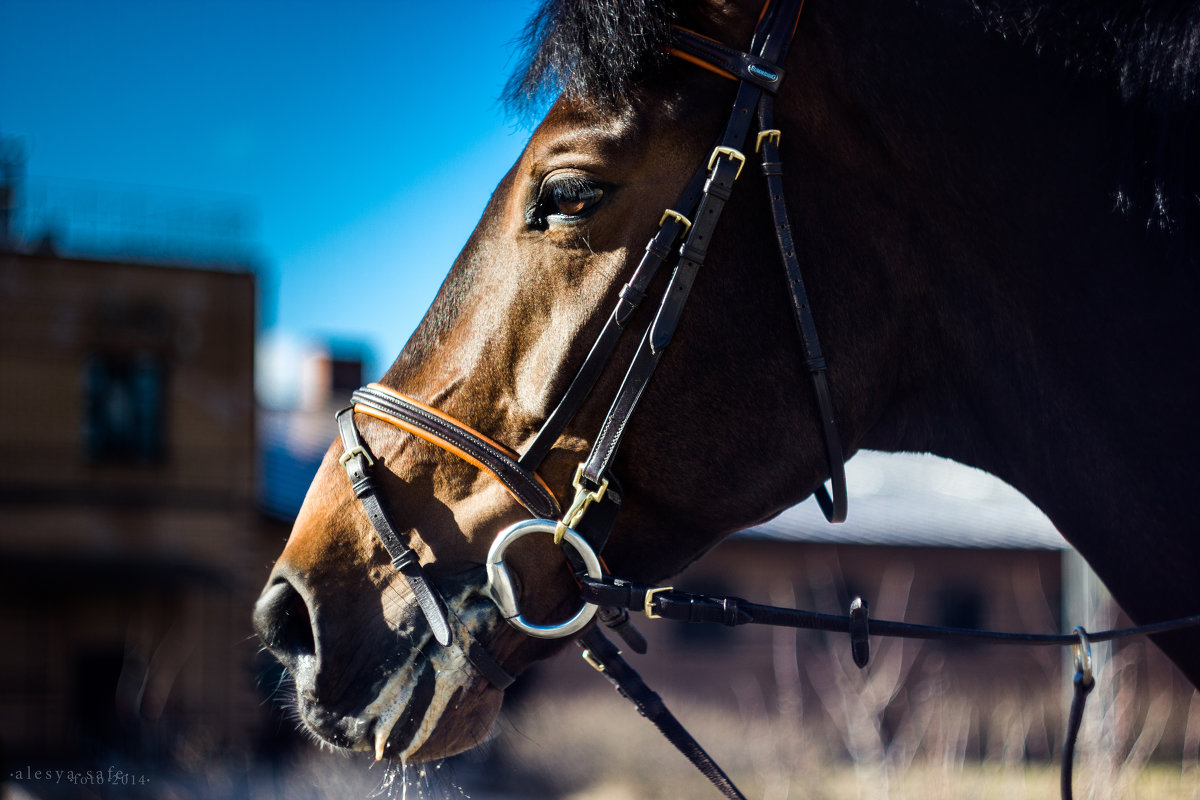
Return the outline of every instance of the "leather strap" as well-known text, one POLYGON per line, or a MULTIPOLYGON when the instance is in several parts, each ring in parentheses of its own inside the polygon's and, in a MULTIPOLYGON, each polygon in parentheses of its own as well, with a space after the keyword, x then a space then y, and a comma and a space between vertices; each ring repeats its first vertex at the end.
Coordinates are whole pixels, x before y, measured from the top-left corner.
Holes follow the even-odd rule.
MULTIPOLYGON (((443 646, 449 645, 452 631, 446 616, 449 610, 436 589, 425 574, 414 551, 401 540, 375 489, 369 473, 375 461, 353 422, 353 408, 348 408, 337 413, 336 418, 344 452, 342 462, 357 498, 362 502, 364 510, 376 534, 391 558, 393 567, 404 576, 432 630, 435 640, 443 646)), ((475 668, 497 688, 503 691, 515 681, 477 639, 470 635, 464 623, 461 629, 467 632, 464 653, 475 668)), ((477 569, 480 577, 476 582, 482 583, 483 567, 477 569)))
MULTIPOLYGON (((650 612, 653 617, 690 622, 718 623, 730 626, 761 624, 832 632, 849 633, 865 623, 866 608, 856 617, 830 614, 758 604, 734 597, 699 594, 617 580, 594 580, 583 575, 580 579, 581 587, 580 598, 586 602, 650 612)), ((1014 645, 1067 646, 1079 642, 1077 634, 1031 634, 923 625, 871 618, 869 630, 872 636, 1014 645)), ((1200 615, 1127 628, 1115 629, 1086 634, 1091 642, 1099 642, 1139 635, 1153 635, 1200 625, 1200 615)))
MULTIPOLYGON (((752 121, 752 113, 764 91, 757 81, 740 80, 729 119, 708 166, 711 170, 691 227, 680 251, 680 257, 655 318, 637 350, 584 466, 583 478, 593 486, 599 486, 614 457, 628 423, 666 347, 672 339, 694 281, 705 259, 712 235, 744 162, 741 151, 752 121)), ((773 65, 782 64, 802 3, 793 2, 770 6, 759 25, 744 63, 749 64, 764 61, 773 65)), ((676 29, 689 46, 696 45, 696 35, 676 29)))
MULTIPOLYGON (((456 616, 466 637, 466 645, 463 650, 467 658, 479 673, 498 689, 503 691, 515 682, 515 677, 509 674, 487 648, 461 619, 456 616)), ((455 577, 460 583, 470 585, 483 585, 486 581, 486 567, 478 566, 455 577)), ((449 613, 454 613, 452 608, 449 613)))
POLYGON ((799 263, 786 205, 783 183, 783 167, 779 147, 779 136, 766 133, 774 130, 772 96, 764 95, 758 103, 759 139, 758 144, 762 153, 762 170, 767 182, 768 194, 779 251, 784 266, 791 304, 805 358, 805 365, 812 377, 816 402, 821 423, 832 490, 832 499, 823 484, 814 492, 818 503, 827 520, 833 523, 845 521, 848 504, 844 457, 825 373, 826 366, 799 263))
POLYGON ((476 669, 483 676, 496 688, 503 692, 515 682, 515 677, 506 672, 500 664, 482 644, 473 638, 469 638, 465 653, 468 659, 476 669))
POLYGON ((585 659, 609 679, 619 693, 634 704, 640 714, 645 717, 729 800, 746 800, 711 757, 677 720, 663 702, 660 696, 648 687, 637 672, 621 657, 620 651, 594 626, 576 642, 584 650, 585 659))
POLYGON ((662 263, 672 254, 674 244, 690 223, 681 220, 680 216, 694 215, 693 210, 698 202, 708 170, 702 166, 693 176, 673 207, 664 214, 659 228, 647 244, 645 252, 631 278, 621 289, 618 301, 601 332, 563 396, 519 461, 524 470, 535 470, 585 402, 611 356, 632 315, 641 304, 662 263))
POLYGON ((336 417, 344 451, 342 461, 356 496, 361 502, 368 519, 392 561, 393 567, 405 578, 429 624, 437 642, 444 646, 449 643, 451 634, 444 606, 439 595, 427 579, 414 551, 402 541, 378 496, 369 472, 374 460, 354 425, 353 410, 348 408, 338 413, 336 417))
MULTIPOLYGON (((1062 799, 1071 800, 1074 753, 1087 698, 1096 683, 1092 674, 1090 642, 1107 641, 1200 626, 1200 615, 1179 618, 1133 627, 1090 633, 1078 626, 1073 634, 1031 634, 930 626, 883 620, 872 620, 868 627, 867 604, 860 597, 852 601, 848 617, 750 603, 739 598, 701 595, 618 580, 597 580, 580 575, 582 600, 615 608, 643 610, 649 618, 664 618, 692 622, 714 622, 732 626, 754 623, 849 633, 853 659, 859 668, 865 668, 869 657, 869 635, 999 644, 1075 646, 1075 671, 1073 679, 1073 695, 1063 744, 1060 785, 1062 799)), ((590 649, 585 658, 604 673, 610 669, 602 645, 586 638, 584 642, 590 649)), ((628 698, 617 670, 608 676, 628 698)), ((723 792, 722 785, 709 776, 723 792)), ((685 748, 671 739, 680 750, 685 748)))
MULTIPOLYGON (((671 277, 656 315, 639 346, 585 463, 583 477, 594 485, 599 485, 610 465, 629 421, 667 346, 671 340, 696 277, 706 257, 709 242, 741 166, 735 159, 723 154, 718 155, 696 211, 696 217, 680 250, 680 258, 671 277)), ((742 84, 738 99, 748 100, 751 93, 755 100, 759 90, 747 84, 742 84)), ((737 137, 727 136, 722 141, 735 142, 737 137)), ((736 144, 721 145, 736 151, 736 144)))
POLYGON ((784 71, 777 63, 733 48, 685 28, 674 26, 670 54, 732 79, 752 83, 763 91, 776 92, 784 78, 784 71))
POLYGON ((1073 695, 1063 747, 1060 780, 1061 797, 1065 800, 1072 800, 1073 796, 1072 782, 1074 753, 1087 698, 1096 683, 1093 678, 1077 671, 1073 679, 1073 695))
POLYGON ((355 411, 373 416, 411 433, 444 449, 491 475, 502 484, 512 497, 537 518, 557 520, 561 515, 559 504, 543 480, 537 474, 522 467, 512 451, 453 419, 407 396, 379 384, 371 384, 355 391, 352 397, 355 411))

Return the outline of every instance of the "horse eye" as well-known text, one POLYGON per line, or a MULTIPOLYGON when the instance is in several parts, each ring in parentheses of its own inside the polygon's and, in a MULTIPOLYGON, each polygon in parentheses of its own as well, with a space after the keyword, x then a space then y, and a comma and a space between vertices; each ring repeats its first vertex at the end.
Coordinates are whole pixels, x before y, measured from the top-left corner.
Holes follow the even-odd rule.
POLYGON ((591 213, 599 204, 604 196, 604 189, 589 180, 576 176, 566 176, 547 183, 543 188, 538 215, 542 220, 567 222, 577 220, 591 213))

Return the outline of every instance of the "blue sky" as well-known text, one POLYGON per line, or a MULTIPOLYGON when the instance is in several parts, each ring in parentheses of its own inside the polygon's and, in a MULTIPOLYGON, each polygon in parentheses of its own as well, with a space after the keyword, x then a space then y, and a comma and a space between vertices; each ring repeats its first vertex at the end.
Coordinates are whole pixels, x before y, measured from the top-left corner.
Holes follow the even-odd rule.
POLYGON ((508 117, 497 100, 512 63, 513 42, 530 12, 530 4, 502 2, 414 3, 401 0, 153 0, 0 0, 0 134, 20 138, 28 154, 28 175, 234 195, 254 211, 262 288, 262 328, 293 337, 361 341, 374 350, 376 371, 388 365, 416 325, 500 178, 518 155, 530 132, 508 117))

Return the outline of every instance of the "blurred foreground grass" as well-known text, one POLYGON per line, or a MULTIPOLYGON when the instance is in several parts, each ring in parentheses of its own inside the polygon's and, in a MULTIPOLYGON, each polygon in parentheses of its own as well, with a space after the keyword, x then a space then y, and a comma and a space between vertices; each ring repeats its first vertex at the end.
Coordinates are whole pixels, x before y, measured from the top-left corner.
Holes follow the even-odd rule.
MULTIPOLYGON (((739 782, 739 788, 750 798, 774 798, 792 800, 845 800, 856 798, 903 800, 1025 800, 1059 798, 1059 775, 1056 766, 1030 766, 1008 769, 988 764, 970 764, 950 773, 933 764, 914 764, 902 777, 888 781, 880 774, 856 774, 852 767, 845 765, 827 765, 812 772, 793 774, 769 787, 753 776, 739 782)), ((561 797, 565 800, 667 800, 719 797, 701 778, 668 778, 660 772, 637 776, 615 776, 561 797)), ((1151 765, 1132 782, 1122 787, 1098 787, 1093 794, 1086 789, 1087 775, 1077 771, 1075 786, 1076 797, 1111 798, 1115 800, 1158 800, 1200 797, 1195 776, 1185 777, 1178 766, 1151 765)))
MULTIPOLYGON (((778 714, 747 716, 728 709, 695 706, 675 709, 682 721, 749 798, 768 800, 849 800, 856 798, 903 800, 1014 800, 1059 798, 1059 764, 1019 758, 978 760, 933 738, 908 758, 854 763, 829 731, 783 721, 778 714)), ((521 774, 528 777, 526 797, 571 800, 701 800, 720 797, 704 778, 621 698, 585 693, 575 697, 544 698, 506 713, 499 735, 490 743, 490 774, 510 786, 521 785, 521 774)), ((1080 800, 1200 800, 1200 772, 1193 752, 1190 759, 1131 765, 1080 758, 1075 765, 1074 794, 1080 800)), ((951 708, 937 713, 952 716, 951 708)))

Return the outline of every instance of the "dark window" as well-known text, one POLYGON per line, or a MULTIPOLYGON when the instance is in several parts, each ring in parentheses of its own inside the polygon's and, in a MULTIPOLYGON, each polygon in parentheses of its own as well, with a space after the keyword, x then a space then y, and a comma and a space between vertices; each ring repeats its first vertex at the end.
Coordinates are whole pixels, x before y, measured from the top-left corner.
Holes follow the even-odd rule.
POLYGON ((85 380, 85 447, 88 460, 98 463, 155 464, 161 462, 165 454, 163 429, 164 423, 165 369, 160 358, 147 354, 131 355, 96 355, 88 361, 85 380))

